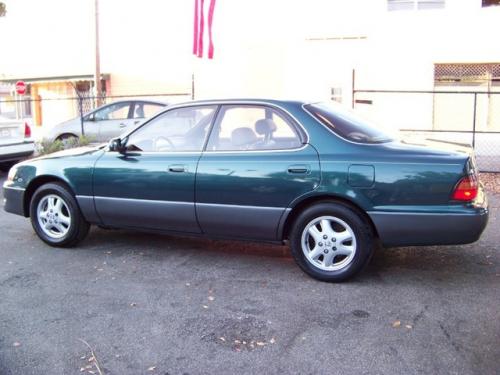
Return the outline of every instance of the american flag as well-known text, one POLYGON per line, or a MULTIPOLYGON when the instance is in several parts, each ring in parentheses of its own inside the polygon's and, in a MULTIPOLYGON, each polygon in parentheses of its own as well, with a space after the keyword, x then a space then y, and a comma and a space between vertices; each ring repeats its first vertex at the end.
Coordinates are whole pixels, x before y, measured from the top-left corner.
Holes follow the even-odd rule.
MULTIPOLYGON (((193 31, 194 29, 193 42, 193 54, 200 58, 204 57, 203 56, 204 48, 203 41, 204 37, 205 19, 204 13, 205 7, 205 0, 194 0, 194 24, 193 31)), ((207 21, 209 46, 208 47, 208 58, 213 59, 214 52, 214 48, 212 36, 212 27, 214 11, 216 0, 209 0, 208 13, 207 21)))

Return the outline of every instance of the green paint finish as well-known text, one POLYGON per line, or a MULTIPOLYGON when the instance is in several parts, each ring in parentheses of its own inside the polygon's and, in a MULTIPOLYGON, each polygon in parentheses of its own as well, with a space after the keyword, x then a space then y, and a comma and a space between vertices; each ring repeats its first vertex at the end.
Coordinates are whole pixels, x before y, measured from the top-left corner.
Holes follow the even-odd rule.
MULTIPOLYGON (((216 205, 279 209, 293 208, 306 199, 322 197, 338 197, 351 202, 367 212, 415 212, 457 214, 476 214, 482 204, 486 208, 486 200, 481 192, 476 202, 460 204, 449 200, 455 185, 472 167, 471 149, 444 143, 407 143, 400 141, 369 145, 350 142, 333 133, 304 110, 302 102, 267 100, 229 100, 212 102, 208 101, 199 104, 236 104, 240 103, 276 107, 288 114, 307 134, 304 145, 296 150, 262 151, 171 153, 144 153, 130 152, 123 154, 102 148, 87 148, 58 153, 18 164, 16 178, 6 183, 7 187, 25 188, 41 177, 57 178, 66 182, 76 195, 103 197, 133 200, 169 202, 205 204, 207 208, 216 205)), ((134 223, 134 213, 130 211, 130 218, 124 218, 130 225, 140 227, 141 223, 134 223)), ((230 225, 238 217, 228 217, 219 223, 230 225)), ((177 211, 189 218, 190 213, 177 211)), ((196 215, 193 210, 194 226, 196 226, 196 215)), ((186 206, 186 210, 196 209, 186 206)))
POLYGON ((355 165, 350 165, 348 171, 348 184, 352 187, 356 187, 367 188, 371 187, 374 183, 375 179, 375 168, 370 165, 363 165, 357 164, 355 165))

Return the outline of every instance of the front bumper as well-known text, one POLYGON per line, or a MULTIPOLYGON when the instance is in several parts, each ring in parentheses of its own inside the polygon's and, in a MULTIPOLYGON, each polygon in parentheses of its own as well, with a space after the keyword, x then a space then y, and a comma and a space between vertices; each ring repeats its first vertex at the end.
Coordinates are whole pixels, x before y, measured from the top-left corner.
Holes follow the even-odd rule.
POLYGON ((473 243, 479 239, 487 224, 489 214, 487 198, 481 188, 478 199, 468 207, 463 207, 459 210, 450 210, 446 212, 368 212, 375 226, 382 244, 387 247, 431 245, 453 245, 473 243))
POLYGON ((26 216, 24 210, 24 197, 25 189, 17 187, 9 187, 4 185, 3 189, 4 203, 4 210, 7 212, 23 216, 26 216))

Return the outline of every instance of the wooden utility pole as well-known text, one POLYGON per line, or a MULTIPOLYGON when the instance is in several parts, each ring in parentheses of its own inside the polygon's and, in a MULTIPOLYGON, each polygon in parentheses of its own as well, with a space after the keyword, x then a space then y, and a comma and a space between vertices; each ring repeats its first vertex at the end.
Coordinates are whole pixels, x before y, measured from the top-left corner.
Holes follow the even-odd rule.
POLYGON ((96 106, 101 106, 102 92, 101 84, 100 61, 99 38, 99 9, 98 0, 95 0, 95 68, 94 83, 96 99, 96 106))

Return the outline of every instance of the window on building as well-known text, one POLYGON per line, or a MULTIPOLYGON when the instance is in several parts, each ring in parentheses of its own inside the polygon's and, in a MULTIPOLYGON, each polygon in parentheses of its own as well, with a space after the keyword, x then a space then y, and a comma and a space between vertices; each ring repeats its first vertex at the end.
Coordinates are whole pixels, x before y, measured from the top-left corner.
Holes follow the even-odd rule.
POLYGON ((338 87, 334 87, 332 88, 331 89, 331 100, 341 103, 342 103, 342 88, 338 87))
POLYGON ((416 10, 437 9, 443 9, 445 6, 445 0, 387 0, 388 11, 411 10, 416 10))
POLYGON ((482 7, 496 6, 500 5, 500 0, 482 0, 482 7))

